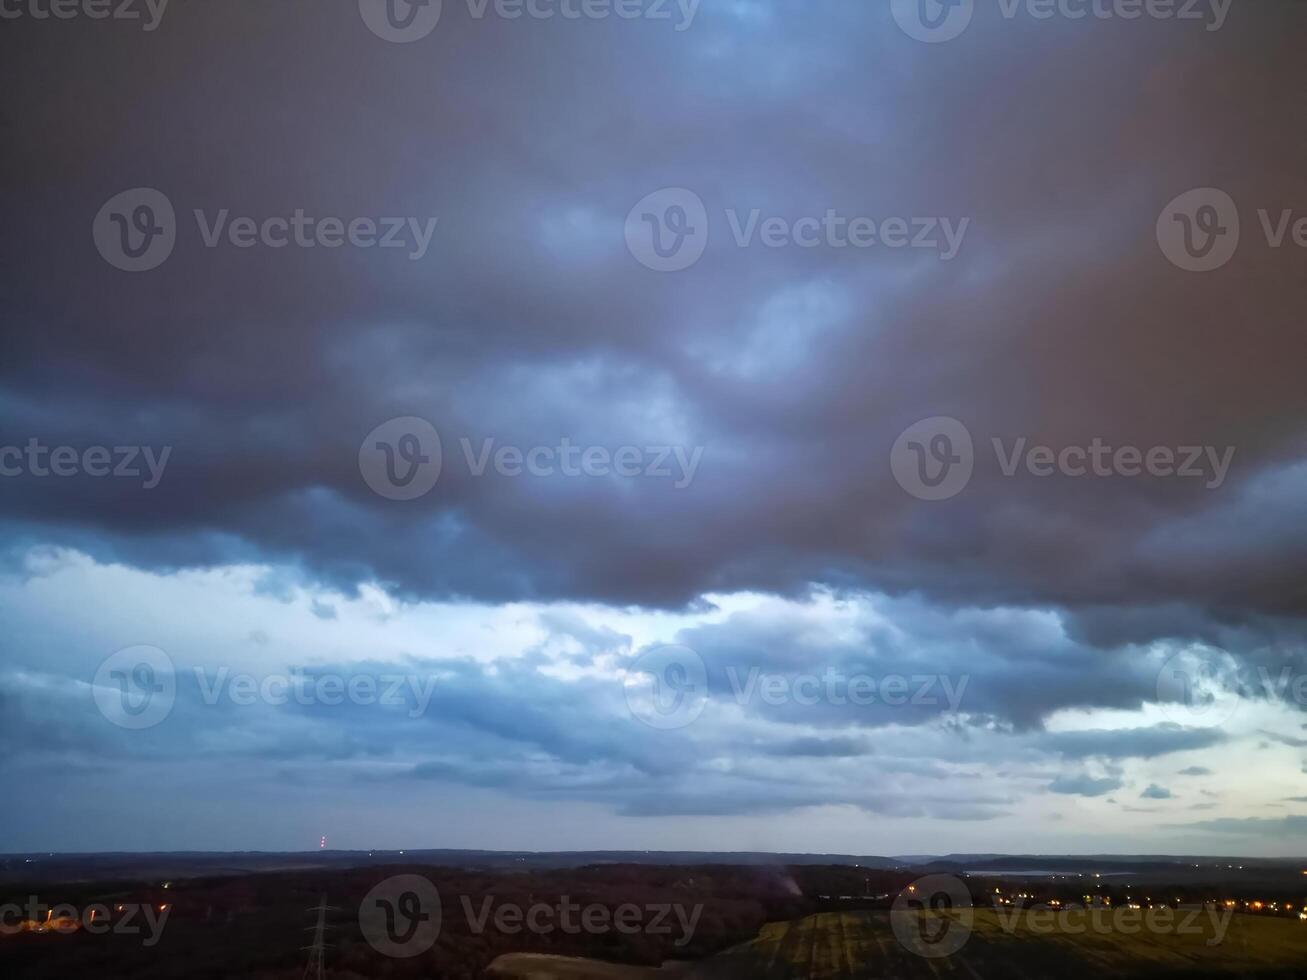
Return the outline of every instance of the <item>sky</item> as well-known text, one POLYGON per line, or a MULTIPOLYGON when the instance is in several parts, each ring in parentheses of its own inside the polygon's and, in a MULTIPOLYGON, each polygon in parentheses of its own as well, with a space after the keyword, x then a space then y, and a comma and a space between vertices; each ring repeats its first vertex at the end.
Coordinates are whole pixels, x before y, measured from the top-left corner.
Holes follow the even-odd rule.
POLYGON ((1144 4, 793 0, 434 2, 391 0, 139 0, 126 7, 0 0, 0 188, 0 733, 0 851, 47 851, 348 848, 776 850, 890 855, 957 852, 1307 855, 1307 342, 1307 65, 1300 56, 1307 8, 1289 1, 1144 4))

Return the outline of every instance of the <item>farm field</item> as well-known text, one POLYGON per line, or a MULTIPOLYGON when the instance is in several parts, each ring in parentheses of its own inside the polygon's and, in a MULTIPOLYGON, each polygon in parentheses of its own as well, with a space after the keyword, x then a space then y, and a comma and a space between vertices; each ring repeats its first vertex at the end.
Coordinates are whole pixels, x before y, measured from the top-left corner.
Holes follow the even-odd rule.
POLYGON ((977 935, 991 942, 1012 944, 1041 943, 1056 950, 1058 956, 1079 959, 1104 972, 1143 969, 1161 972, 1175 970, 1191 975, 1213 974, 1270 975, 1299 968, 1307 958, 1307 926, 1289 919, 1242 915, 1232 915, 1223 938, 1206 911, 1193 923, 1199 934, 1155 933, 1141 930, 1133 934, 1117 931, 1102 933, 1087 930, 1081 935, 1032 935, 1025 921, 1018 918, 1015 930, 1009 935, 992 910, 976 913, 974 941, 977 935))
MULTIPOLYGON (((1136 932, 1053 934, 1023 913, 1009 913, 1003 919, 993 910, 976 910, 970 937, 961 949, 946 957, 926 958, 909 953, 897 942, 888 912, 825 913, 790 922, 769 923, 755 940, 708 960, 681 967, 670 965, 661 970, 606 964, 591 960, 517 954, 500 957, 489 974, 507 980, 664 980, 869 980, 879 978, 938 980, 944 978, 1032 980, 1070 975, 1174 977, 1297 977, 1307 956, 1307 926, 1281 919, 1234 915, 1221 943, 1207 945, 1216 935, 1212 920, 1204 912, 1191 934, 1136 932)), ((928 921, 949 913, 914 913, 932 933, 937 926, 928 921)))
MULTIPOLYGON (((753 941, 696 966, 688 975, 695 978, 777 978, 781 980, 846 980, 887 977, 902 978, 1041 978, 1066 975, 1211 977, 1232 976, 1290 977, 1299 975, 1307 954, 1307 927, 1288 920, 1234 915, 1222 942, 1208 946, 1215 930, 1204 912, 1200 934, 1109 933, 1049 934, 1022 914, 1002 920, 994 910, 976 910, 972 934, 962 948, 951 955, 932 959, 910 954, 896 940, 887 912, 824 913, 793 922, 768 924, 753 941)), ((934 919, 945 913, 910 913, 934 919)))
POLYGON ((672 980, 685 976, 685 967, 672 966, 662 969, 605 963, 597 960, 542 954, 517 953, 500 956, 489 967, 486 975, 497 980, 672 980))

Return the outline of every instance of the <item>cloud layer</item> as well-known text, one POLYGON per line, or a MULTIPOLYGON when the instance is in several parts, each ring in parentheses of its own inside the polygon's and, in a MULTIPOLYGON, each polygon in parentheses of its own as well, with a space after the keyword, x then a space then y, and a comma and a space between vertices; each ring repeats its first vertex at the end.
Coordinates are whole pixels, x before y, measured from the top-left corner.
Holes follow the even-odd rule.
MULTIPOLYGON (((250 779, 285 773, 398 795, 445 787, 630 817, 745 818, 847 807, 831 820, 851 835, 864 815, 1002 824, 1032 806, 1089 831, 1112 793, 1178 809, 1196 801, 1189 782, 1237 780, 1226 753, 1255 751, 1254 774, 1281 800, 1301 784, 1307 494, 1303 249, 1268 245, 1257 212, 1307 207, 1302 147, 1305 9, 1288 1, 1241 6, 1216 30, 1177 21, 1050 21, 979 11, 966 34, 943 45, 909 39, 883 4, 705 0, 685 31, 668 21, 477 18, 454 2, 422 42, 391 45, 366 29, 354 4, 175 5, 155 31, 91 20, 6 22, 0 66, 6 229, 1 239, 0 447, 172 447, 158 486, 109 477, 0 476, 0 528, 14 628, 0 643, 4 733, 33 757, 139 776, 151 767, 251 765, 250 779), (167 725, 140 733, 107 727, 88 691, 101 659, 136 642, 160 647, 187 669, 435 677, 426 709, 208 704, 184 672, 167 725), (206 245, 202 216, 438 219, 427 251, 206 245), (736 245, 732 215, 795 220, 828 215, 968 221, 955 257, 914 249, 736 245), (995 448, 1026 446, 1205 447, 1232 454, 1226 479, 1007 475, 995 448), (1158 215, 1180 192, 1211 185, 1238 201, 1245 232, 1238 256, 1218 273, 1188 274, 1167 261, 1154 238, 1158 215), (90 226, 107 199, 132 187, 157 187, 179 215, 175 251, 153 272, 124 274, 97 253, 90 226), (890 451, 907 425, 938 415, 960 419, 977 445, 972 482, 953 499, 925 504, 895 482, 890 451), (706 707, 692 727, 657 733, 633 719, 622 690, 641 653, 663 642, 689 646, 703 661, 706 707), (699 262, 678 273, 651 272, 628 251, 623 227, 636 201, 667 187, 691 189, 706 205, 708 244, 699 262), (389 418, 428 419, 444 447, 439 482, 417 501, 374 493, 357 462, 366 436, 389 418), (698 459, 692 477, 475 474, 478 451, 570 446, 698 459), (1226 726, 1179 714, 1158 674, 1177 655, 1218 670, 1247 713, 1226 726), (905 703, 888 703, 886 678, 904 679, 905 703), (874 686, 874 701, 849 697, 853 677, 874 686), (136 612, 121 623, 103 595, 136 612)), ((1251 818, 1229 795, 1204 831, 1235 834, 1251 818)), ((55 776, 12 761, 43 805, 58 796, 55 776)))

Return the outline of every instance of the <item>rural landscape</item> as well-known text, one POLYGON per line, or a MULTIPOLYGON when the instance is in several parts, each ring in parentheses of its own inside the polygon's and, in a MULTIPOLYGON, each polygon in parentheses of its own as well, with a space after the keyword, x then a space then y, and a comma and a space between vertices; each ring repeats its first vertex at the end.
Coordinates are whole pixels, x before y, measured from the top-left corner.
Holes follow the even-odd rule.
POLYGON ((1051 977, 1072 970, 1111 976, 1236 977, 1286 978, 1299 975, 1307 947, 1307 887, 1302 868, 1292 862, 1212 859, 949 856, 913 864, 894 858, 821 855, 414 852, 404 854, 83 855, 80 882, 59 881, 70 866, 29 856, 4 859, 0 874, 5 922, 0 930, 0 968, 6 976, 205 978, 376 977, 499 978, 503 980, 858 980, 862 978, 1051 977), (421 909, 396 902, 401 920, 389 936, 371 929, 368 904, 382 882, 419 879, 432 888, 421 909), (20 924, 13 908, 27 905, 29 892, 50 896, 50 918, 20 924), (404 915, 419 918, 435 911, 438 928, 406 937, 404 915), (106 908, 110 927, 98 935, 84 910, 106 908), (551 918, 545 909, 573 909, 573 920, 551 918), (156 910, 130 922, 124 912, 140 907, 156 910))
POLYGON ((0 0, 0 980, 1303 980, 1307 961, 1307 0, 0 0))

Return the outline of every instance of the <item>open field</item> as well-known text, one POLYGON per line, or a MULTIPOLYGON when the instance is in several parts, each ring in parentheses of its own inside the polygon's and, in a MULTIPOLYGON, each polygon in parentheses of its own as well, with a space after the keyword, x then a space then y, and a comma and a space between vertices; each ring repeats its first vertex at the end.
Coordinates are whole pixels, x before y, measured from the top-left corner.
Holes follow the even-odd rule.
POLYGON ((890 913, 892 897, 921 879, 914 869, 871 869, 845 865, 757 866, 604 864, 563 868, 558 857, 544 855, 528 870, 410 864, 269 871, 171 879, 25 882, 0 890, 0 903, 24 904, 32 896, 78 909, 119 904, 169 906, 166 928, 140 929, 0 934, 0 975, 62 980, 71 977, 225 980, 236 976, 296 980, 305 973, 305 941, 324 895, 331 910, 325 920, 329 972, 340 979, 430 977, 466 980, 488 975, 505 980, 814 980, 1012 977, 1016 980, 1074 976, 1277 978, 1301 975, 1307 955, 1307 924, 1285 916, 1220 913, 1174 897, 1216 895, 1303 906, 1301 862, 1262 868, 1253 879, 1223 880, 1202 869, 1203 878, 1158 885, 1151 894, 1172 896, 1176 912, 1128 909, 1139 875, 1098 878, 1098 860, 1054 877, 970 879, 970 900, 987 903, 985 909, 890 913), (398 960, 373 947, 360 928, 359 909, 378 883, 400 874, 421 874, 441 893, 444 913, 437 943, 410 959, 398 960), (694 928, 665 931, 501 930, 490 917, 478 927, 475 910, 562 902, 577 906, 694 909, 694 928), (1039 911, 989 908, 993 894, 1018 894, 1017 888, 1036 893, 1039 911), (903 948, 893 923, 908 941, 942 939, 945 956, 927 959, 903 948), (1101 911, 1080 909, 1074 897, 1086 887, 1100 894, 1101 911), (1044 905, 1067 903, 1060 920, 1044 905))
MULTIPOLYGON (((1029 914, 976 910, 968 942, 953 955, 931 959, 913 955, 897 942, 888 912, 823 913, 792 922, 771 923, 751 942, 694 966, 655 969, 605 964, 591 960, 516 954, 499 958, 489 974, 507 980, 708 980, 869 980, 873 978, 978 978, 1001 976, 1022 980, 1070 975, 1211 977, 1234 976, 1287 977, 1297 975, 1307 954, 1307 926, 1283 919, 1234 915, 1223 933, 1205 911, 1183 932, 1109 932, 1057 933, 1029 914)), ((934 932, 941 913, 909 913, 934 932)), ((953 913, 950 928, 957 928, 958 913, 953 913)))
POLYGON ((498 980, 677 980, 686 976, 687 966, 667 964, 663 969, 604 963, 594 960, 541 954, 523 954, 502 955, 489 966, 486 976, 498 980))
MULTIPOLYGON (((1185 932, 1096 932, 1090 928, 1079 934, 1054 933, 1026 913, 1008 913, 1005 919, 993 910, 975 910, 972 933, 963 947, 949 956, 932 959, 915 956, 898 944, 887 912, 824 913, 793 922, 768 924, 755 940, 702 964, 690 974, 694 977, 741 977, 828 980, 887 977, 903 978, 984 977, 1038 978, 1067 975, 1130 976, 1295 976, 1307 958, 1307 927, 1290 920, 1235 915, 1221 941, 1215 942, 1217 930, 1206 912, 1185 932)), ((940 913, 909 913, 932 932, 940 913)))
POLYGON ((1121 931, 1097 932, 1087 929, 1082 935, 1033 935, 1025 918, 1016 919, 1016 928, 1009 934, 993 911, 983 911, 976 914, 974 939, 978 936, 989 942, 1013 944, 1033 941, 1055 949, 1058 955, 1083 960, 1103 972, 1120 972, 1147 967, 1161 971, 1174 970, 1198 973, 1244 973, 1271 972, 1301 965, 1307 958, 1307 926, 1287 919, 1233 914, 1223 934, 1211 913, 1202 912, 1184 933, 1141 930, 1133 934, 1121 931))

